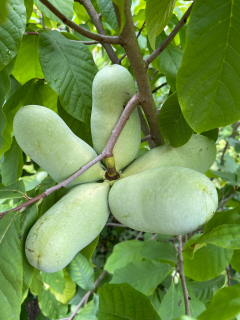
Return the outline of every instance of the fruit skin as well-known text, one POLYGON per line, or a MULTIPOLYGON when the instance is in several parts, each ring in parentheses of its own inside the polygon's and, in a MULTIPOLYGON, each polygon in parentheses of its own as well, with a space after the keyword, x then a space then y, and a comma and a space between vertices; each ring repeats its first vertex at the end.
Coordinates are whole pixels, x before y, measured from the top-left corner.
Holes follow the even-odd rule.
POLYGON ((216 147, 215 142, 207 137, 199 135, 194 134, 186 144, 179 148, 175 148, 168 144, 152 149, 143 155, 138 158, 131 164, 126 168, 122 174, 123 178, 143 171, 160 167, 167 167, 171 166, 184 167, 188 168, 204 173, 210 168, 214 161, 216 157, 216 147))
POLYGON ((125 225, 136 230, 145 232, 175 235, 192 232, 205 223, 211 218, 217 208, 218 202, 218 196, 214 185, 206 176, 196 171, 187 168, 177 167, 163 167, 142 172, 115 182, 109 194, 109 200, 110 210, 116 219, 125 225))
MULTIPOLYGON (((127 103, 135 93, 135 87, 133 79, 127 69, 119 65, 111 65, 105 67, 98 72, 94 79, 92 93, 93 102, 91 120, 91 129, 94 148, 99 155, 102 152, 110 137, 111 133, 119 119, 127 103)), ((134 160, 139 150, 141 139, 141 125, 137 109, 135 109, 129 118, 119 137, 113 150, 116 169, 120 170, 128 165, 132 161, 134 160)))
POLYGON ((27 237, 25 245, 25 251, 27 259, 31 265, 40 270, 48 273, 52 273, 62 269, 68 264, 79 251, 85 247, 96 238, 103 228, 108 218, 109 214, 108 201, 107 201, 110 185, 106 182, 102 183, 88 183, 74 187, 71 191, 56 203, 34 224, 27 237))
MULTIPOLYGON (((94 159, 97 155, 95 151, 85 142, 76 136, 59 116, 53 111, 45 107, 34 105, 29 105, 21 108, 15 116, 13 123, 13 128, 17 142, 23 151, 40 166, 58 183, 63 181, 72 175, 84 165, 94 159)), ((67 187, 72 187, 81 183, 97 181, 102 179, 104 172, 99 162, 69 184, 67 187)))

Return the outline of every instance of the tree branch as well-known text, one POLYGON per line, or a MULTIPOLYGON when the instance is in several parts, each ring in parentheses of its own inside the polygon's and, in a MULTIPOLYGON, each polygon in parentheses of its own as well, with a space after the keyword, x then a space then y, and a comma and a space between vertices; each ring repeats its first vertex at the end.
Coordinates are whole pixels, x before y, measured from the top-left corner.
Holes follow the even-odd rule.
POLYGON ((193 5, 193 3, 192 3, 179 22, 173 30, 169 35, 157 49, 150 55, 145 59, 145 62, 147 66, 166 48, 174 38, 187 21, 187 20, 190 15, 193 5))
MULTIPOLYGON (((164 144, 164 140, 159 128, 158 124, 156 107, 153 98, 149 81, 147 70, 147 66, 143 59, 138 43, 133 23, 129 2, 128 0, 125 0, 125 6, 124 10, 126 21, 123 30, 120 35, 121 46, 124 48, 136 79, 139 91, 141 101, 141 105, 143 109, 145 114, 151 131, 151 135, 155 137, 154 143, 158 146, 164 144)), ((115 4, 114 6, 119 24, 119 12, 118 8, 115 4)))
POLYGON ((157 92, 158 90, 167 85, 167 82, 164 83, 154 89, 152 92, 153 93, 157 92))
MULTIPOLYGON (((97 30, 99 34, 106 36, 106 32, 102 24, 100 17, 93 6, 90 0, 77 0, 80 4, 84 6, 87 11, 97 30)), ((119 60, 111 45, 106 43, 104 43, 102 44, 106 51, 109 57, 113 64, 119 64, 119 60)))
POLYGON ((182 282, 182 286, 184 298, 185 306, 185 314, 190 316, 190 308, 189 303, 190 297, 189 297, 187 288, 186 283, 184 272, 184 268, 183 263, 184 263, 182 253, 183 248, 182 245, 182 235, 179 235, 178 238, 178 256, 180 271, 180 277, 182 282))
POLYGON ((44 4, 47 8, 59 18, 63 23, 82 35, 91 39, 97 41, 101 43, 116 44, 120 44, 120 38, 115 36, 108 36, 97 34, 83 28, 72 21, 68 18, 54 6, 47 0, 40 0, 40 2, 44 4))
POLYGON ((63 187, 65 187, 71 182, 86 171, 88 169, 98 162, 105 158, 111 157, 113 149, 118 138, 129 117, 136 106, 140 103, 139 95, 137 92, 129 101, 124 109, 122 114, 117 124, 113 130, 109 139, 109 140, 102 153, 81 168, 74 174, 70 177, 64 181, 48 189, 43 193, 34 198, 10 210, 0 213, 0 220, 8 211, 17 211, 23 208, 25 208, 39 200, 46 197, 53 192, 63 187))

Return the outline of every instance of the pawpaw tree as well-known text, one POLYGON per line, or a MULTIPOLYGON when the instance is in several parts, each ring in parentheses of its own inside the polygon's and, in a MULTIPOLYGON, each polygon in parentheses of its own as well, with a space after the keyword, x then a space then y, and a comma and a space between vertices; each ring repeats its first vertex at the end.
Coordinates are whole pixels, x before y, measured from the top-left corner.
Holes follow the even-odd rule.
POLYGON ((240 146, 240 48, 239 44, 240 24, 240 3, 236 0, 196 0, 192 1, 166 0, 1 0, 0 19, 0 319, 29 320, 116 320, 120 319, 137 320, 197 320, 240 320, 240 162, 239 158, 240 146))

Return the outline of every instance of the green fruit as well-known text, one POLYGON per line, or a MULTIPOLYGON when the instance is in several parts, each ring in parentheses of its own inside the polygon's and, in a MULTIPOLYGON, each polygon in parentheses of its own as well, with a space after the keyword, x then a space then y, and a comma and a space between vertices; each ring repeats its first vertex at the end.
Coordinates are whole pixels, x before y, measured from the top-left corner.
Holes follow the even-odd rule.
POLYGON ((188 168, 204 173, 210 168, 214 161, 216 157, 216 147, 214 141, 204 136, 194 134, 191 138, 186 144, 179 148, 175 148, 168 144, 152 149, 143 155, 138 158, 124 170, 122 176, 126 177, 143 171, 160 167, 167 167, 171 166, 184 167, 188 168))
MULTIPOLYGON (((111 65, 105 67, 98 72, 93 81, 93 103, 91 121, 91 129, 94 149, 100 154, 106 145, 110 137, 112 131, 116 125, 127 103, 135 93, 135 87, 133 79, 130 73, 123 67, 119 65, 111 65)), ((134 160, 139 150, 141 139, 141 128, 140 121, 137 109, 135 109, 129 118, 119 137, 113 150, 116 169, 119 170, 127 166, 130 162, 134 160)))
POLYGON ((30 264, 41 271, 52 273, 62 269, 70 262, 77 253, 95 239, 105 225, 109 215, 108 203, 107 199, 110 186, 107 182, 102 183, 89 183, 81 185, 75 187, 66 195, 55 204, 34 224, 27 237, 25 245, 25 250, 26 256, 30 264))
POLYGON ((218 196, 214 185, 206 176, 196 171, 190 169, 178 167, 163 167, 142 172, 120 180, 115 182, 109 194, 109 201, 110 209, 115 218, 128 227, 141 231, 153 233, 176 235, 192 232, 210 219, 216 210, 218 203, 218 196))
MULTIPOLYGON (((88 144, 76 136, 56 113, 49 109, 41 106, 29 105, 21 108, 17 113, 14 119, 13 126, 14 133, 17 141, 22 150, 33 160, 47 172, 58 183, 63 181, 75 173, 84 165, 96 158, 97 154, 88 144)), ((104 172, 99 162, 97 163, 80 176, 70 183, 67 187, 71 187, 81 183, 97 181, 102 179, 104 172)))

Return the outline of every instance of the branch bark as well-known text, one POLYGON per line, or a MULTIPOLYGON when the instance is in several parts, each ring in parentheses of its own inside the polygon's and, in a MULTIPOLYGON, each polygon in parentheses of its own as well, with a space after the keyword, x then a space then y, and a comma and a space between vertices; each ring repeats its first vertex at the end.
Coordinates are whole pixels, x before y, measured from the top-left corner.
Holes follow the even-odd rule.
MULTIPOLYGON (((80 4, 84 6, 87 11, 97 30, 99 34, 101 34, 105 36, 107 36, 106 32, 102 24, 100 16, 95 10, 90 0, 77 0, 80 4)), ((119 60, 111 45, 106 43, 104 43, 102 44, 106 51, 109 57, 113 64, 119 64, 119 60)))
POLYGON ((183 248, 182 245, 182 235, 179 235, 178 238, 178 256, 180 271, 180 277, 182 282, 182 286, 184 298, 185 308, 185 314, 190 316, 190 308, 189 303, 190 297, 189 297, 187 288, 186 283, 184 272, 184 268, 183 263, 184 263, 182 253, 183 248))
POLYGON ((53 192, 63 187, 66 187, 69 183, 75 179, 95 164, 105 158, 111 157, 113 149, 118 138, 129 117, 134 109, 140 102, 139 94, 137 92, 129 101, 124 110, 117 124, 113 130, 108 142, 103 151, 103 152, 94 159, 85 165, 81 168, 74 174, 71 177, 47 190, 43 193, 34 198, 10 210, 0 213, 0 219, 6 214, 10 211, 17 211, 21 209, 29 206, 39 200, 46 197, 53 192))
MULTIPOLYGON (((125 0, 125 8, 124 10, 126 21, 124 28, 119 37, 120 37, 121 46, 124 48, 136 79, 140 96, 141 101, 141 105, 143 109, 145 114, 151 131, 151 135, 155 137, 154 142, 156 146, 164 144, 164 140, 159 128, 157 118, 157 110, 153 98, 149 81, 147 71, 147 66, 143 59, 138 43, 133 23, 129 2, 128 0, 125 0)), ((119 25, 119 12, 118 8, 115 4, 114 6, 119 25)))
POLYGON ((190 15, 193 5, 194 4, 192 4, 185 13, 179 22, 173 30, 169 35, 157 49, 149 56, 145 59, 145 62, 147 66, 167 47, 177 34, 187 21, 187 20, 190 15))
POLYGON ((47 8, 59 18, 63 23, 82 35, 91 39, 97 41, 101 43, 116 44, 120 44, 120 38, 115 36, 107 36, 94 33, 83 28, 78 25, 72 21, 68 18, 54 6, 47 0, 40 0, 40 2, 44 4, 47 8))

